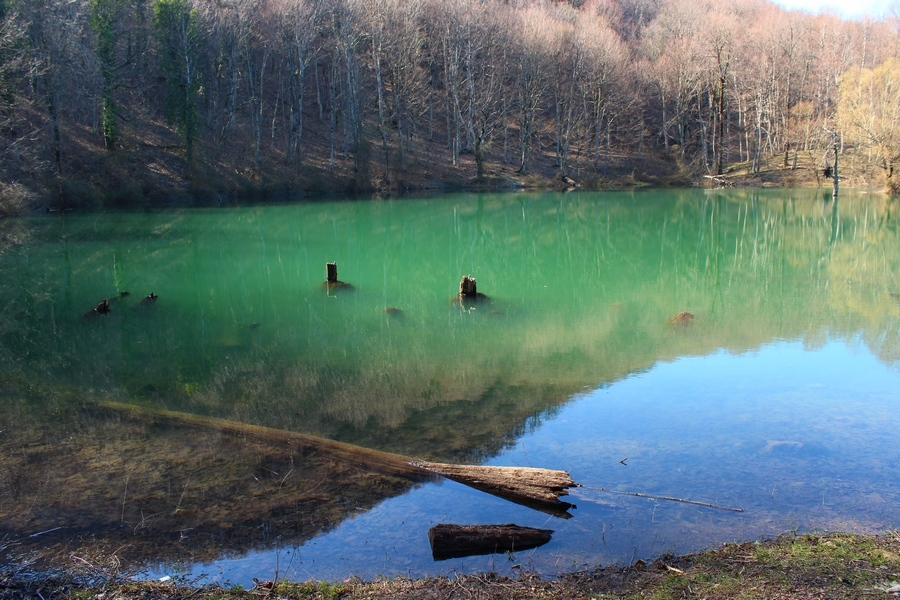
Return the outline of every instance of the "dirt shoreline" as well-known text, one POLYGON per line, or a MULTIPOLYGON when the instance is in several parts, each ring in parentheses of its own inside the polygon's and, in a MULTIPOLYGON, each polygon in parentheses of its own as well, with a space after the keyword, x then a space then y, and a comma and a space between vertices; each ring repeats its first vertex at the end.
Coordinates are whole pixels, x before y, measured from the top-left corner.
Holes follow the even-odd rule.
POLYGON ((570 600, 581 599, 694 598, 719 599, 845 599, 900 597, 900 533, 892 531, 879 535, 821 534, 787 535, 771 540, 730 544, 701 553, 682 556, 665 555, 648 564, 641 561, 629 566, 600 567, 545 580, 524 569, 517 578, 487 573, 414 579, 398 578, 370 581, 351 579, 340 583, 318 582, 258 581, 253 589, 190 586, 156 581, 130 582, 118 573, 118 565, 91 564, 75 561, 52 574, 26 571, 0 571, 0 599, 168 600, 192 598, 223 600, 243 600, 258 598, 302 600, 449 599, 486 600, 501 599, 570 600))

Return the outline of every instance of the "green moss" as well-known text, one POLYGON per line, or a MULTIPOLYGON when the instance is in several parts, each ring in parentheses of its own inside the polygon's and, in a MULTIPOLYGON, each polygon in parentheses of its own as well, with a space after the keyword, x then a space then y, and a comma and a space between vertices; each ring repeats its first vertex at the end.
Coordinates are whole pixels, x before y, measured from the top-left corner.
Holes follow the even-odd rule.
POLYGON ((301 583, 281 582, 275 586, 274 591, 281 596, 289 598, 293 600, 336 600, 346 595, 350 592, 350 587, 345 584, 337 584, 326 582, 309 581, 301 583))

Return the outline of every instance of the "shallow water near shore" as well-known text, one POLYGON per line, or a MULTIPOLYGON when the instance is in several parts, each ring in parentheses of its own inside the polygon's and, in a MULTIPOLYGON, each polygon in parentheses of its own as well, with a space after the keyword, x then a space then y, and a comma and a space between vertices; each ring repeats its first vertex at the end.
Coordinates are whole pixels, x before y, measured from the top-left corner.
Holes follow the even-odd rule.
POLYGON ((171 576, 252 585, 253 578, 329 579, 530 568, 547 575, 799 530, 883 531, 900 523, 896 434, 900 393, 900 238, 893 206, 879 195, 847 194, 838 207, 819 191, 758 191, 454 196, 416 200, 65 216, 22 220, 29 241, 1 250, 0 359, 3 363, 0 492, 0 559, 108 551, 143 577, 171 576), (234 436, 130 420, 101 408, 104 399, 307 433, 430 460, 565 469, 582 487, 571 490, 572 519, 555 518, 451 482, 417 483, 367 474, 322 455, 234 436), (555 530, 551 542, 534 550, 438 561, 432 559, 426 531, 437 523, 512 523, 555 530), (462 305, 452 302, 460 277, 471 273, 490 301, 462 305), (350 287, 324 290, 325 262, 334 262, 350 287), (722 508, 630 495, 620 492, 693 500, 722 508), (104 297, 111 298, 109 315, 91 310, 104 297), (669 321, 680 311, 694 316, 685 322, 669 321))

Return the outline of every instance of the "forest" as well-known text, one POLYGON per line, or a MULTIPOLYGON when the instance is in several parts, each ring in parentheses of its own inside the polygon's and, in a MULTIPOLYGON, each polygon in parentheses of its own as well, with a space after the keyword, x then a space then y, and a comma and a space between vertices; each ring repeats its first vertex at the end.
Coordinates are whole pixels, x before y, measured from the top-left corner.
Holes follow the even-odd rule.
POLYGON ((767 169, 801 170, 814 183, 837 150, 849 184, 883 186, 896 194, 900 185, 894 170, 900 158, 900 5, 896 1, 881 20, 851 21, 787 10, 761 0, 0 0, 0 214, 12 214, 37 205, 50 209, 171 202, 225 203, 241 196, 263 198, 441 189, 509 189, 532 186, 682 185, 721 178, 739 169, 750 181, 767 169))

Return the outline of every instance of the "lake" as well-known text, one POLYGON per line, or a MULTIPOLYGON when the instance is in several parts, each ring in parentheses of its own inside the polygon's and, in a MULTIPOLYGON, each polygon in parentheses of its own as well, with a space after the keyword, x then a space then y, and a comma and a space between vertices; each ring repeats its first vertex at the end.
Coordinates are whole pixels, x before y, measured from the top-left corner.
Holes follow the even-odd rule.
POLYGON ((0 561, 37 567, 73 563, 146 577, 253 585, 253 578, 327 579, 533 569, 545 576, 798 531, 879 532, 900 526, 900 235, 897 206, 878 194, 848 190, 836 204, 824 190, 673 190, 648 192, 449 195, 424 199, 49 215, 0 223, 0 561), (549 514, 449 481, 423 481, 367 470, 313 446, 284 442, 285 430, 427 460, 567 470, 581 487, 570 489, 568 516, 549 514), (550 543, 530 550, 435 560, 427 531, 439 523, 520 525, 554 530, 550 543), (232 428, 153 417, 160 410, 225 420, 232 428), (463 276, 474 276, 482 301, 461 303, 456 296, 463 276), (327 263, 335 262, 342 286, 325 285, 327 263))

